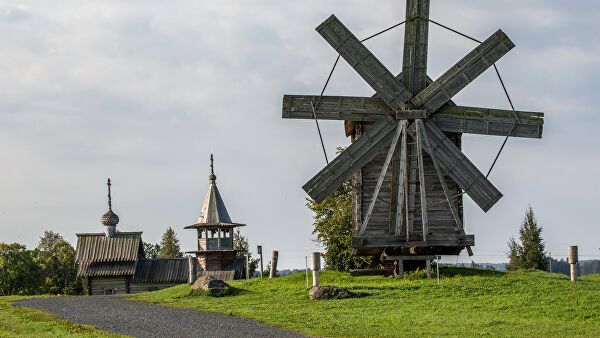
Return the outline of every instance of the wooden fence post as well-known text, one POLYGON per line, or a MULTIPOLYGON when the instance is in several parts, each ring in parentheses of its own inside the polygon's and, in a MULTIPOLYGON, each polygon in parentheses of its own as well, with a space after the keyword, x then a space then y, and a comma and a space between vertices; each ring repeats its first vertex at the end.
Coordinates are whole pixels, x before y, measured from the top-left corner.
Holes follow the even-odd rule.
POLYGON ((568 251, 568 257, 570 268, 570 273, 571 281, 574 282, 577 280, 577 274, 578 252, 578 246, 569 246, 568 251))
POLYGON ((247 254, 243 257, 245 257, 245 261, 246 275, 246 280, 249 280, 250 278, 250 266, 249 255, 247 254))
POLYGON ((263 276, 263 270, 264 272, 263 262, 262 247, 263 246, 259 245, 257 247, 257 253, 259 254, 260 260, 260 275, 261 279, 263 276))
POLYGON ((274 250, 273 249, 271 262, 270 273, 269 278, 275 278, 277 273, 277 267, 278 255, 278 251, 274 250))
POLYGON ((320 252, 313 252, 312 255, 312 264, 311 268, 313 276, 313 287, 318 286, 319 284, 319 272, 321 268, 320 256, 320 252))
POLYGON ((195 266, 193 257, 190 255, 188 255, 188 267, 189 271, 188 282, 189 284, 193 284, 195 281, 196 277, 195 270, 195 266))

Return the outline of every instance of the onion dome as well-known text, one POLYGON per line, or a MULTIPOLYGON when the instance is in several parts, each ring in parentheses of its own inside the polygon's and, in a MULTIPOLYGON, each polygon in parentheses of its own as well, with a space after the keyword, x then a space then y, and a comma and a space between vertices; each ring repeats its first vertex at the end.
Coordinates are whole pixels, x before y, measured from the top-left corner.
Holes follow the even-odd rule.
POLYGON ((112 210, 108 210, 101 218, 101 223, 106 226, 116 226, 119 222, 119 218, 117 214, 115 214, 112 210))

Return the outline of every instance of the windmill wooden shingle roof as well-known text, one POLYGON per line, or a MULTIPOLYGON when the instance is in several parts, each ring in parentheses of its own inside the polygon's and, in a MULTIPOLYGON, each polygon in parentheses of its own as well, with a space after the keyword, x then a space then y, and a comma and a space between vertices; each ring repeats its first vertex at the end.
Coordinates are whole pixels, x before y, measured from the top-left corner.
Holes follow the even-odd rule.
POLYGON ((466 234, 463 226, 462 199, 465 193, 484 211, 488 211, 503 196, 488 178, 461 151, 462 133, 518 137, 541 138, 543 126, 543 113, 458 106, 450 99, 516 46, 501 29, 482 42, 435 81, 427 77, 427 61, 429 14, 429 0, 407 0, 402 72, 395 77, 334 14, 315 29, 376 93, 371 97, 285 95, 283 99, 282 118, 344 120, 347 135, 352 136, 352 144, 348 147, 303 186, 308 195, 317 201, 321 201, 330 195, 345 181, 352 179, 353 240, 352 245, 354 254, 369 256, 382 255, 400 260, 442 254, 458 254, 465 248, 472 254, 470 246, 475 245, 474 236, 466 234))

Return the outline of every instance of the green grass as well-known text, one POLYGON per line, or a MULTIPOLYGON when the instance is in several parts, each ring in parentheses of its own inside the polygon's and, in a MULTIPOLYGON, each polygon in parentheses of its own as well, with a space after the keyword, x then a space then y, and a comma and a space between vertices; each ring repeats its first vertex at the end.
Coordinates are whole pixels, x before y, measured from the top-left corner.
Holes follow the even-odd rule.
POLYGON ((566 276, 538 271, 521 271, 510 273, 502 273, 468 269, 446 268, 439 287, 434 279, 422 279, 423 272, 412 275, 403 281, 390 277, 352 277, 344 273, 322 272, 321 284, 343 286, 364 296, 360 298, 320 301, 310 301, 307 296, 304 274, 297 274, 272 280, 255 278, 250 281, 234 281, 229 283, 240 291, 229 297, 189 296, 189 286, 182 285, 167 289, 134 295, 131 299, 179 307, 192 308, 240 316, 314 336, 469 336, 482 335, 505 336, 600 336, 600 275, 581 278, 577 283, 571 283, 566 276))
POLYGON ((120 336, 100 331, 89 325, 72 324, 67 321, 59 319, 57 316, 38 310, 28 308, 12 306, 11 302, 18 299, 29 298, 32 297, 14 296, 5 296, 0 298, 0 337, 122 337, 120 336))

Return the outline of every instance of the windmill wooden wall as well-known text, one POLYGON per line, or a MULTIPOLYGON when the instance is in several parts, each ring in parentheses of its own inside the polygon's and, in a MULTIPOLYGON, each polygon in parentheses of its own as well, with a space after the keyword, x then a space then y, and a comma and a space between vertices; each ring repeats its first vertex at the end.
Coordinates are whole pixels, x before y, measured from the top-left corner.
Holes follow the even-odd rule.
MULTIPOLYGON (((430 156, 424 153, 423 158, 425 173, 425 180, 429 228, 429 232, 437 234, 450 233, 457 233, 456 225, 443 191, 430 156)), ((398 157, 397 155, 387 172, 374 209, 366 229, 364 236, 390 236, 395 234, 396 197, 398 184, 397 177, 393 177, 393 173, 397 173, 398 157)), ((354 174, 352 181, 352 218, 353 234, 357 234, 368 208, 389 147, 386 147, 369 163, 354 174)), ((416 193, 409 193, 409 199, 414 200, 413 228, 408 237, 414 240, 422 240, 422 228, 420 200, 418 195, 419 189, 419 182, 411 182, 416 193)), ((359 138, 361 134, 367 131, 372 124, 367 122, 354 122, 346 131, 352 139, 352 143, 359 138)), ((450 179, 446 178, 447 185, 455 198, 454 202, 458 209, 462 221, 462 195, 458 196, 460 192, 458 185, 450 179)), ((377 255, 381 253, 381 248, 360 248, 356 253, 360 255, 377 255)), ((411 141, 409 138, 409 168, 417 168, 415 152, 414 147, 410 146, 411 141)), ((461 145, 462 134, 456 133, 445 133, 460 149, 461 145)), ((402 224, 402 234, 405 235, 406 224, 402 224)))

